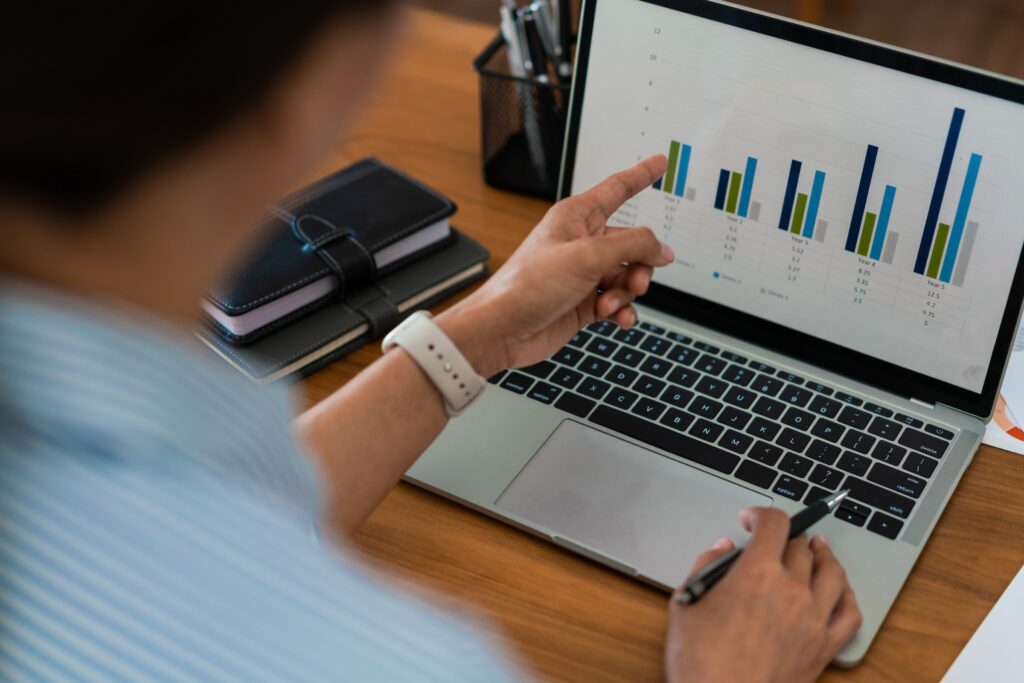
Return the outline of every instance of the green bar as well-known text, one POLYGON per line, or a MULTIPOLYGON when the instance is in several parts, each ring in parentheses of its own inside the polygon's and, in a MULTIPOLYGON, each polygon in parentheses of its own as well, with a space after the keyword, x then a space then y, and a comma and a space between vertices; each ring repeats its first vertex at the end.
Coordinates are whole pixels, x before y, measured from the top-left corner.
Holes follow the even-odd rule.
POLYGON ((668 166, 662 188, 664 192, 672 194, 674 189, 680 149, 680 143, 675 140, 671 141, 670 150, 668 161, 668 166))
POLYGON ((728 213, 735 214, 737 208, 742 181, 742 174, 736 172, 732 172, 731 179, 726 209, 728 213))
POLYGON ((791 225, 791 232, 794 234, 801 234, 803 225, 805 218, 805 214, 808 201, 808 195, 801 193, 797 195, 796 205, 793 213, 791 225))
POLYGON ((926 274, 930 278, 934 279, 937 278, 942 257, 948 237, 950 228, 949 224, 940 224, 938 230, 934 243, 926 274))
POLYGON ((863 228, 861 232, 857 253, 862 256, 867 257, 869 253, 877 218, 876 214, 869 212, 865 216, 863 228))

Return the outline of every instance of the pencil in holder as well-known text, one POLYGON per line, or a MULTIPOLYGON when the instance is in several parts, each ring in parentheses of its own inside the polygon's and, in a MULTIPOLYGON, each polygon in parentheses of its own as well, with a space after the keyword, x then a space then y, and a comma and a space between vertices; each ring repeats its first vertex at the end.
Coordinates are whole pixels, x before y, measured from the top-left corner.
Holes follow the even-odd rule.
POLYGON ((474 61, 474 68, 479 75, 480 88, 483 172, 485 181, 490 186, 552 201, 556 199, 570 88, 569 81, 552 83, 514 75, 510 69, 507 48, 500 33, 474 61))

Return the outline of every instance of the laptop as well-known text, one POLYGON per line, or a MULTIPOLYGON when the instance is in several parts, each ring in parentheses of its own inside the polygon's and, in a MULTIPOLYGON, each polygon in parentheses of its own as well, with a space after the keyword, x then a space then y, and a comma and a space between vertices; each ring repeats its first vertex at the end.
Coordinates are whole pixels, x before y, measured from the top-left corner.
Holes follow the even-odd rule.
POLYGON ((863 627, 836 660, 850 667, 862 659, 968 465, 994 408, 1024 296, 1024 219, 1024 83, 723 3, 700 0, 585 0, 561 178, 561 195, 578 193, 651 153, 667 154, 666 175, 620 208, 609 224, 652 227, 677 253, 677 262, 659 270, 630 331, 602 321, 582 330, 549 359, 534 366, 500 373, 467 414, 453 421, 407 474, 408 480, 657 587, 672 589, 682 582, 695 557, 722 535, 743 541, 736 514, 745 505, 775 506, 790 514, 836 490, 850 489, 848 501, 813 530, 827 535, 848 573, 864 614, 863 627))

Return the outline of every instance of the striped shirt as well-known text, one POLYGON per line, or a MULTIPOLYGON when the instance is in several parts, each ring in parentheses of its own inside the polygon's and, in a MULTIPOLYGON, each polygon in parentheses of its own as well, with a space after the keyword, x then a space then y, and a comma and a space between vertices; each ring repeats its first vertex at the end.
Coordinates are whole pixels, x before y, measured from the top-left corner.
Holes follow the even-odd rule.
POLYGON ((189 340, 153 322, 83 301, 9 282, 0 282, 0 681, 509 681, 508 670, 473 633, 473 625, 383 585, 336 550, 319 544, 315 526, 321 498, 312 467, 290 438, 291 398, 286 388, 259 388, 208 357, 189 340))

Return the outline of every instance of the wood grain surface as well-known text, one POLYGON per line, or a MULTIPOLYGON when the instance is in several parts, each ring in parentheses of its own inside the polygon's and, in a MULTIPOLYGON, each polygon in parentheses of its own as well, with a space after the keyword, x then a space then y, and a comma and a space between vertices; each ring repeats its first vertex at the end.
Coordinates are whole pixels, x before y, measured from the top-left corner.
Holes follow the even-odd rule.
MULTIPOLYGON (((586 560, 402 482, 395 488, 356 536, 354 543, 376 572, 415 590, 426 589, 438 600, 478 617, 480 629, 494 637, 525 669, 543 681, 662 681, 662 647, 666 621, 666 595, 586 560)), ((402 47, 392 59, 384 79, 357 124, 339 140, 313 178, 371 153, 413 174, 452 197, 460 207, 453 224, 491 249, 490 268, 497 269, 546 210, 546 204, 485 187, 480 171, 478 91, 471 61, 493 35, 494 29, 421 10, 408 11, 402 47)), ((1024 561, 1024 457, 983 446, 970 467, 862 666, 849 671, 828 670, 822 681, 938 681, 1024 561)), ((299 387, 301 401, 306 407, 324 398, 378 357, 376 346, 365 348, 305 379, 299 387)))

